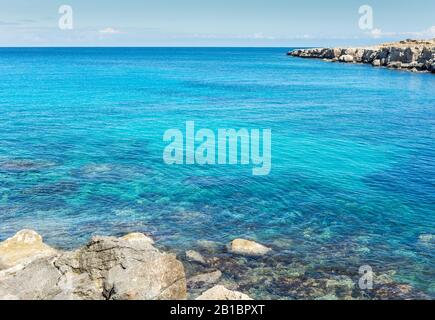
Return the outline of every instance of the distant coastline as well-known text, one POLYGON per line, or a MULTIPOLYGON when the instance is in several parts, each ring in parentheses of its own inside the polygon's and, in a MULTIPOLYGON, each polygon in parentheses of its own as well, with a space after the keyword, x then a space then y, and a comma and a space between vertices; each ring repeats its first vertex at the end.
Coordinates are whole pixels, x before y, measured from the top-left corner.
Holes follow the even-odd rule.
POLYGON ((407 70, 414 72, 428 72, 435 73, 435 39, 429 40, 414 40, 408 39, 403 41, 382 44, 377 46, 368 47, 334 48, 323 48, 301 49, 295 50, 288 52, 289 56, 304 58, 311 58, 322 59, 333 62, 354 63, 359 63, 370 64, 376 67, 387 67, 391 69, 407 70))

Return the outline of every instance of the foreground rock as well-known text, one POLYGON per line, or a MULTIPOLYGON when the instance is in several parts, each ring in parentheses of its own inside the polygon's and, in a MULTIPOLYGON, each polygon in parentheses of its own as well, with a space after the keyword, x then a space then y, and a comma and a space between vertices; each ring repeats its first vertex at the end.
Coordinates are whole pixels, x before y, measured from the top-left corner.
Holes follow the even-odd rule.
POLYGON ((0 270, 10 268, 16 266, 23 266, 39 258, 52 256, 58 253, 54 249, 43 243, 42 237, 34 231, 30 230, 22 230, 12 237, 0 243, 0 270))
POLYGON ((195 300, 253 300, 247 295, 237 291, 228 290, 228 289, 221 285, 218 285, 206 291, 195 300))
MULTIPOLYGON (((89 244, 73 252, 59 253, 50 256, 38 257, 26 265, 17 265, 5 270, 0 273, 0 299, 27 299, 32 300, 63 299, 72 300, 81 299, 92 300, 115 299, 138 300, 171 299, 177 300, 186 298, 186 280, 183 265, 172 255, 161 252, 153 246, 153 241, 144 235, 135 233, 122 238, 108 237, 94 237, 89 244)), ((19 233, 15 237, 19 237, 23 234, 19 233)), ((31 233, 37 238, 36 233, 31 233)), ((16 252, 21 252, 19 247, 16 252)))
POLYGON ((253 241, 242 239, 234 239, 229 245, 229 251, 234 254, 237 254, 249 256, 261 256, 266 254, 270 252, 272 250, 271 249, 265 246, 260 244, 253 241))
POLYGON ((321 48, 294 50, 287 54, 295 57, 325 59, 333 62, 338 61, 348 63, 362 63, 371 64, 374 66, 382 66, 391 68, 435 73, 435 39, 426 41, 410 40, 383 44, 378 46, 362 48, 321 48))

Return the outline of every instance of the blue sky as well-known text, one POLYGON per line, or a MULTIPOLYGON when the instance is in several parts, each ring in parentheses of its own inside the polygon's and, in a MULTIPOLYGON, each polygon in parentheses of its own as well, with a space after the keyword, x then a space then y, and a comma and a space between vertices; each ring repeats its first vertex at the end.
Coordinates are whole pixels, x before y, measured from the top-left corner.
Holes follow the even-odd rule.
POLYGON ((120 0, 45 0, 41 1, 27 0, 0 0, 0 46, 305 46, 363 45, 405 38, 435 38, 435 0, 415 0, 411 2, 399 0, 331 0, 327 1, 313 0, 309 1, 277 0, 120 0), (368 4, 373 8, 374 18, 374 28, 370 30, 361 30, 358 25, 359 18, 358 7, 368 4), (58 26, 59 14, 59 7, 65 4, 73 8, 73 30, 60 30, 58 26))

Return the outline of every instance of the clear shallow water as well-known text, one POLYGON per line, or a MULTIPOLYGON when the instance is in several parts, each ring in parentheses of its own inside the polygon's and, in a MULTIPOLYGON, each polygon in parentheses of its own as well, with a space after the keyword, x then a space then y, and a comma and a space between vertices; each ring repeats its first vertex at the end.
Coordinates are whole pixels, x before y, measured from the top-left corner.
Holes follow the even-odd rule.
POLYGON ((92 234, 118 235, 133 231, 149 232, 162 244, 178 250, 196 247, 199 239, 225 243, 237 237, 251 238, 274 247, 275 252, 311 265, 313 269, 340 268, 357 274, 359 265, 370 264, 376 270, 397 270, 397 280, 410 283, 435 298, 435 267, 434 242, 419 240, 422 234, 435 234, 435 76, 427 74, 415 74, 355 65, 334 64, 285 56, 287 49, 189 49, 185 48, 89 49, 0 49, 0 239, 4 239, 23 228, 33 228, 42 234, 48 243, 63 248, 73 248, 86 242, 92 234), (272 128, 272 173, 264 178, 251 176, 251 167, 217 166, 207 167, 193 166, 169 167, 162 162, 163 132, 170 128, 183 128, 187 120, 194 120, 197 128, 272 128))

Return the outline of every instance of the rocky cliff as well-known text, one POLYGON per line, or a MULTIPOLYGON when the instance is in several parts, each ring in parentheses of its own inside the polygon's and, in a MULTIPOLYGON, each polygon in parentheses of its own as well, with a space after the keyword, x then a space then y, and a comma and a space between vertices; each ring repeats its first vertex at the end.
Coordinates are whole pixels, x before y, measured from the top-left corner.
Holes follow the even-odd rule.
POLYGON ((430 72, 435 73, 435 39, 425 41, 408 39, 404 41, 383 44, 378 46, 362 48, 323 48, 301 49, 292 51, 288 53, 289 56, 305 58, 315 58, 335 62, 372 64, 373 66, 407 70, 417 72, 430 72))
POLYGON ((108 237, 95 237, 85 246, 75 251, 67 252, 57 251, 42 243, 42 238, 36 232, 29 230, 22 230, 13 237, 0 244, 0 260, 4 269, 0 271, 0 299, 49 300, 101 300, 105 299, 118 300, 127 300, 186 299, 186 282, 184 268, 181 262, 173 255, 161 252, 153 246, 153 240, 142 234, 130 234, 122 238, 108 237))

